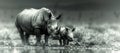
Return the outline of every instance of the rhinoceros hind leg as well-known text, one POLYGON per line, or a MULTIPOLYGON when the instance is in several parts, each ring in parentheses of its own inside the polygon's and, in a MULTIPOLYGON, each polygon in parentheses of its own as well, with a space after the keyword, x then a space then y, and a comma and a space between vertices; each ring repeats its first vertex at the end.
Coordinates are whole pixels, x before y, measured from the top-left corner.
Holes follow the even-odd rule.
POLYGON ((22 41, 23 44, 25 44, 25 42, 24 38, 25 40, 24 35, 24 31, 19 27, 17 27, 18 31, 20 35, 20 37, 22 41))
POLYGON ((24 34, 24 39, 25 45, 29 45, 29 40, 28 39, 30 35, 27 33, 24 34))

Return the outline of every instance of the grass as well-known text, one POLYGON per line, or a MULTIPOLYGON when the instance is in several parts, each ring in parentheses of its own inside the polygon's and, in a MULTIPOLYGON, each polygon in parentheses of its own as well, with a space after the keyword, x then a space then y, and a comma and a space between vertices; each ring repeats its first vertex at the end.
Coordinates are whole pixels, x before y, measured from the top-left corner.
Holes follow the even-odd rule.
POLYGON ((80 41, 80 45, 84 45, 89 47, 97 45, 99 46, 103 46, 104 47, 105 46, 112 47, 116 46, 114 47, 118 47, 119 44, 120 46, 120 38, 119 40, 120 36, 120 26, 116 24, 117 25, 113 24, 113 25, 108 24, 104 24, 102 25, 97 25, 82 27, 84 26, 78 27, 78 28, 76 32, 76 36, 79 43, 80 41), (116 41, 117 45, 115 43, 116 41))
MULTIPOLYGON (((120 47, 120 25, 116 24, 110 24, 94 25, 90 26, 86 24, 87 25, 84 25, 76 26, 76 31, 74 33, 75 37, 74 35, 75 41, 70 43, 70 45, 74 45, 71 43, 74 43, 79 46, 90 47, 120 47)), ((9 24, 1 24, 0 27, 0 46, 23 46, 23 44, 21 42, 21 38, 20 40, 19 34, 13 23, 9 24)), ((53 40, 49 39, 49 44, 51 45, 55 45, 53 46, 59 45, 58 41, 57 40, 53 40)), ((44 44, 44 40, 42 40, 43 42, 44 44)))

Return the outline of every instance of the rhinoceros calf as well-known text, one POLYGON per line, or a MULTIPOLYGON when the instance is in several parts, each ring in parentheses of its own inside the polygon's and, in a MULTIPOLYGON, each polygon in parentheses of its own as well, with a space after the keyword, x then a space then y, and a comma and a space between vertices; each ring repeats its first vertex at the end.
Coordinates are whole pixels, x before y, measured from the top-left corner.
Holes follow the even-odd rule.
POLYGON ((35 35, 37 37, 37 41, 36 45, 40 44, 41 35, 45 34, 45 45, 48 45, 48 38, 50 34, 51 34, 54 29, 56 29, 57 25, 57 20, 62 16, 60 15, 57 17, 55 17, 51 11, 52 10, 47 9, 49 8, 45 8, 37 9, 31 8, 29 9, 25 9, 17 15, 15 24, 20 34, 20 36, 22 40, 23 44, 28 45, 29 45, 28 39, 30 35, 35 35))
POLYGON ((63 46, 68 45, 70 41, 73 41, 74 39, 74 33, 72 33, 76 30, 75 29, 73 26, 72 28, 64 26, 58 26, 60 27, 56 27, 58 28, 57 33, 55 33, 55 36, 54 34, 53 39, 55 39, 59 40, 60 45, 63 46))

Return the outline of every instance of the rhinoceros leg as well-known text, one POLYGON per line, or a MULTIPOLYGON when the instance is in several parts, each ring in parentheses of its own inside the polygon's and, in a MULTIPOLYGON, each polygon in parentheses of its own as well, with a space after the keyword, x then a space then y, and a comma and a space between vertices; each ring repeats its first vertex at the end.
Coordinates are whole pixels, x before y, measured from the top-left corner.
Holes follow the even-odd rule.
POLYGON ((40 29, 35 29, 36 37, 37 40, 36 45, 40 45, 41 37, 40 29))
POLYGON ((37 39, 36 45, 40 45, 41 43, 40 44, 41 39, 41 35, 39 34, 40 35, 36 35, 36 39, 37 39))
POLYGON ((29 43, 28 39, 30 35, 26 33, 25 32, 24 37, 25 45, 29 45, 29 43))
POLYGON ((23 44, 25 44, 24 38, 25 40, 24 36, 24 32, 19 25, 16 25, 17 28, 20 35, 20 37, 22 41, 23 44))
POLYGON ((21 31, 19 31, 21 39, 23 44, 25 44, 24 37, 24 33, 21 31))
POLYGON ((23 44, 25 44, 24 38, 25 40, 24 36, 24 32, 20 26, 16 21, 15 24, 19 33, 21 39, 23 44))
POLYGON ((66 45, 69 45, 69 40, 67 40, 66 43, 66 45))
POLYGON ((63 46, 67 45, 66 44, 66 40, 64 38, 63 40, 63 46))
POLYGON ((63 44, 64 46, 69 44, 69 41, 67 39, 63 39, 63 44))
POLYGON ((44 37, 45 41, 45 46, 48 46, 48 42, 49 34, 45 34, 45 39, 44 37))

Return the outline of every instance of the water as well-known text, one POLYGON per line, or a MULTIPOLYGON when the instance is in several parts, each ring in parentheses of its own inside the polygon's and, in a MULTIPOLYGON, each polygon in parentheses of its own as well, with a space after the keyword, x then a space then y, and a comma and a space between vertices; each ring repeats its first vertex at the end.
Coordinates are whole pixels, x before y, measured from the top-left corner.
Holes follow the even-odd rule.
POLYGON ((118 51, 106 49, 95 49, 97 50, 93 49, 78 49, 74 50, 70 49, 40 49, 36 48, 32 49, 28 48, 30 49, 26 48, 0 48, 0 53, 120 53, 119 49, 118 51))

